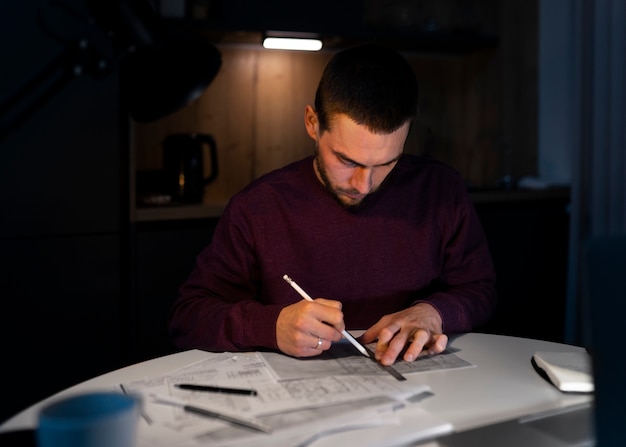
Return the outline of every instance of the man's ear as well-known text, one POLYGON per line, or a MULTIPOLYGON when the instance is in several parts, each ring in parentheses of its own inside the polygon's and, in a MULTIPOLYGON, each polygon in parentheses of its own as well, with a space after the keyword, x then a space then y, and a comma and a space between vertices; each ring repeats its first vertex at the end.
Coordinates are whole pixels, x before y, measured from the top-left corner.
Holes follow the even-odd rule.
POLYGON ((319 137, 319 123, 317 115, 315 111, 311 105, 307 105, 305 109, 304 118, 305 127, 308 134, 313 140, 317 141, 319 137))

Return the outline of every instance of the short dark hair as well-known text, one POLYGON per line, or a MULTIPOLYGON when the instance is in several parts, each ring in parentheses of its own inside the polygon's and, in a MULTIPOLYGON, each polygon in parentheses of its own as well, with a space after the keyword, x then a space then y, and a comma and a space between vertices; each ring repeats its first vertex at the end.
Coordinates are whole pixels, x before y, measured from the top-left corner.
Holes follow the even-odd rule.
POLYGON ((345 114, 357 123, 365 126, 373 132, 391 133, 413 118, 417 114, 418 88, 415 74, 406 59, 393 49, 377 44, 364 44, 338 52, 333 56, 325 68, 316 91, 315 106, 321 132, 329 129, 332 124, 332 117, 338 114, 345 114))

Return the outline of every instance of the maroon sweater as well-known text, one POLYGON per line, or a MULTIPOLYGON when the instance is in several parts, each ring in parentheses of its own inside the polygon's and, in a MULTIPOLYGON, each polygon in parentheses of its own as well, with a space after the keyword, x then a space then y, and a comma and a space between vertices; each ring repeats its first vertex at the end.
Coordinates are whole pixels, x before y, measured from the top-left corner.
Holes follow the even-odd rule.
POLYGON ((495 306, 494 269, 484 234, 460 175, 445 164, 404 154, 376 193, 368 195, 357 210, 348 210, 337 203, 315 176, 312 156, 258 178, 232 198, 219 221, 210 245, 199 254, 195 268, 181 287, 170 316, 170 333, 180 349, 229 350, 277 349, 275 327, 281 308, 302 299, 282 278, 286 273, 314 298, 320 297, 342 301, 346 329, 367 329, 384 315, 398 311, 419 301, 431 303, 441 313, 444 333, 466 332, 485 322, 495 306))

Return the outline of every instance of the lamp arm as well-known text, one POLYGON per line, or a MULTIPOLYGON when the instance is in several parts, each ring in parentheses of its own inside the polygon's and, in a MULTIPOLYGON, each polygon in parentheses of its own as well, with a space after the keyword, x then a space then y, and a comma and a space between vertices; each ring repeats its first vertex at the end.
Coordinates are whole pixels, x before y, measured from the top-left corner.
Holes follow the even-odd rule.
POLYGON ((86 40, 80 40, 76 44, 68 46, 64 51, 6 101, 0 105, 0 141, 4 140, 7 136, 18 129, 35 111, 41 107, 68 84, 71 80, 86 73, 93 75, 98 75, 107 72, 109 68, 108 62, 92 47, 88 45, 86 40), (36 89, 40 92, 33 98, 29 98, 36 89))

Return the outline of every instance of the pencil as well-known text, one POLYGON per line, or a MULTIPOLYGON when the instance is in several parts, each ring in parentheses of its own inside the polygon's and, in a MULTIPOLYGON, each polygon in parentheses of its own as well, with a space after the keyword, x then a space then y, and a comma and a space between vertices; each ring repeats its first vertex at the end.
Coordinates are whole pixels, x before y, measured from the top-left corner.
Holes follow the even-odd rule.
MULTIPOLYGON (((341 333, 346 339, 366 357, 371 357, 367 350, 346 330, 343 330, 341 333)), ((301 297, 308 301, 314 301, 312 297, 307 293, 293 280, 289 276, 285 274, 282 278, 287 282, 299 293, 301 297)))

